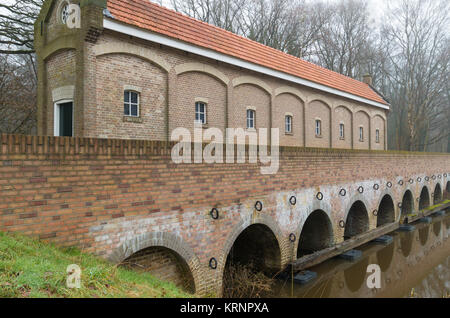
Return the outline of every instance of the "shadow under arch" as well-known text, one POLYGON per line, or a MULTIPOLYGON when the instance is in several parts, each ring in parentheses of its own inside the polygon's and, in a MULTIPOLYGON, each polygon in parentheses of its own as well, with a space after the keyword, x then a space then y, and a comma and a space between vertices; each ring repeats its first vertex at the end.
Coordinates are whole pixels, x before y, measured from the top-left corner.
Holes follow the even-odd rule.
POLYGON ((387 272, 390 267, 391 266, 394 255, 395 249, 395 244, 394 242, 380 250, 376 252, 376 256, 378 265, 379 265, 382 272, 387 272))
POLYGON ((442 225, 441 227, 442 223, 441 221, 438 221, 433 224, 433 231, 435 235, 435 236, 439 236, 441 231, 442 225))
POLYGON ((361 201, 357 199, 352 205, 347 215, 345 223, 344 239, 346 240, 352 237, 365 232, 369 229, 369 219, 367 211, 365 204, 361 201))
POLYGON ((297 258, 301 257, 332 246, 334 242, 334 237, 332 224, 327 213, 322 210, 314 210, 308 217, 303 225, 299 239, 298 243, 297 254, 297 258))
POLYGON ((442 200, 442 190, 440 184, 441 183, 436 183, 435 189, 433 193, 433 204, 437 204, 441 202, 442 200))
POLYGON ((138 235, 127 241, 115 249, 108 259, 113 262, 136 268, 146 269, 157 277, 171 281, 188 291, 194 293, 199 291, 201 273, 200 272, 200 262, 189 245, 180 237, 174 234, 166 232, 151 232, 138 235), (156 266, 152 259, 165 264, 164 266, 156 266))
POLYGON ((408 216, 406 215, 412 214, 414 207, 414 201, 413 196, 411 190, 408 189, 404 192, 401 204, 401 217, 404 218, 408 216))
POLYGON ((345 283, 348 289, 352 292, 357 292, 364 284, 367 272, 366 271, 369 264, 369 258, 365 256, 365 258, 348 268, 344 270, 345 283))
POLYGON ((419 211, 420 211, 430 206, 430 197, 429 192, 427 186, 424 186, 421 191, 421 193, 419 199, 419 211))
POLYGON ((380 202, 377 213, 377 227, 387 224, 395 222, 395 208, 394 203, 392 198, 390 194, 385 194, 380 202))

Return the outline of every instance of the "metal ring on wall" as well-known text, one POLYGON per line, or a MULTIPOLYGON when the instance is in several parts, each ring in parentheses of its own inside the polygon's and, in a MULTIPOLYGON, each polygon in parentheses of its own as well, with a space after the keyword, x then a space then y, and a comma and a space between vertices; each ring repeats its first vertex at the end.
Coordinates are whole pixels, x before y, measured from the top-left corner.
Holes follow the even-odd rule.
POLYGON ((430 178, 427 176, 425 178, 426 181, 429 181, 430 178))
POLYGON ((291 205, 295 205, 296 203, 296 197, 295 196, 291 196, 289 200, 289 201, 291 205))
POLYGON ((445 179, 447 177, 447 173, 445 173, 443 175, 445 179))
POLYGON ((345 221, 344 220, 340 220, 339 222, 339 226, 342 228, 345 228, 345 221))
POLYGON ((209 262, 209 267, 212 269, 216 269, 217 267, 217 261, 214 257, 210 259, 209 262))
POLYGON ((392 182, 387 182, 387 187, 390 188, 392 187, 392 182))
POLYGON ((257 211, 261 211, 263 207, 262 203, 261 201, 257 201, 255 204, 255 208, 257 211))
POLYGON ((296 237, 294 233, 291 233, 289 236, 290 243, 291 242, 295 242, 296 241, 296 237))
POLYGON ((432 179, 435 180, 436 178, 435 174, 434 176, 433 174, 432 179))
POLYGON ((431 197, 434 197, 435 193, 433 191, 431 194, 431 197))
POLYGON ((346 194, 346 190, 345 189, 341 189, 339 192, 339 193, 341 196, 345 196, 346 194))
POLYGON ((319 192, 318 192, 316 196, 316 197, 319 201, 323 200, 323 193, 319 192))
POLYGON ((373 185, 374 190, 379 190, 379 184, 374 184, 374 187, 373 185))
POLYGON ((420 178, 419 176, 417 179, 418 182, 421 182, 422 180, 421 176, 420 178))
POLYGON ((376 210, 377 209, 373 210, 373 215, 376 216, 378 215, 378 211, 376 210))
POLYGON ((409 178, 409 183, 412 184, 413 184, 414 180, 411 178, 410 180, 409 178))
POLYGON ((403 180, 402 180, 398 181, 399 186, 400 185, 403 185, 404 184, 403 180))
POLYGON ((357 191, 361 194, 364 192, 364 188, 361 186, 359 186, 357 191))
POLYGON ((211 208, 210 214, 213 219, 216 220, 219 218, 219 212, 217 208, 213 208, 212 210, 211 208))
POLYGON ((398 204, 399 209, 400 208, 402 208, 402 203, 400 201, 398 204))
POLYGON ((440 179, 443 177, 439 174, 438 177, 440 179))

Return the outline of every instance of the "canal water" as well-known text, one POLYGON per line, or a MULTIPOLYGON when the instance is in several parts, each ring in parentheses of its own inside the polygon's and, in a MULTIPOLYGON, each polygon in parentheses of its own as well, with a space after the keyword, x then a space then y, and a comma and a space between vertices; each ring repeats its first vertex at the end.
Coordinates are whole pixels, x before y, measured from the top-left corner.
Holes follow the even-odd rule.
POLYGON ((318 275, 315 279, 304 285, 294 284, 291 279, 277 280, 270 297, 296 297, 303 298, 315 297, 319 298, 336 297, 419 297, 450 297, 450 241, 449 237, 450 216, 448 212, 446 216, 433 217, 431 224, 414 222, 415 231, 409 232, 402 232, 396 231, 390 234, 393 238, 393 242, 387 246, 375 243, 368 243, 356 248, 362 251, 362 257, 354 262, 347 261, 337 258, 333 258, 311 268, 318 275), (367 273, 368 264, 379 264, 381 271, 381 289, 367 287, 367 281, 372 272, 367 273))

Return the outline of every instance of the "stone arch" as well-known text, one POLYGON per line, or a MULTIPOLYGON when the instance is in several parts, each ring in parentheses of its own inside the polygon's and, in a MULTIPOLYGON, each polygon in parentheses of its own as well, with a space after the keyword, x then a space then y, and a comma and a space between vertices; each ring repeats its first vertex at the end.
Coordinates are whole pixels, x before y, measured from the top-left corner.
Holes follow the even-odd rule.
POLYGON ((353 119, 353 135, 354 139, 353 143, 355 149, 369 149, 370 145, 371 134, 370 129, 371 131, 371 117, 369 113, 363 109, 359 109, 354 112, 353 119), (361 126, 363 129, 363 139, 361 142, 359 131, 361 126))
POLYGON ((135 45, 129 43, 119 42, 114 42, 112 43, 106 43, 95 45, 93 49, 94 53, 96 57, 109 54, 127 54, 139 57, 152 63, 158 66, 164 70, 168 73, 170 72, 171 66, 165 59, 151 51, 146 48, 135 45))
POLYGON ((441 186, 439 182, 437 182, 435 186, 435 188, 433 192, 433 203, 434 205, 440 203, 442 200, 443 196, 442 194, 442 190, 441 186))
POLYGON ((273 99, 272 114, 272 126, 280 128, 280 144, 284 146, 304 146, 304 100, 297 94, 288 90, 280 91, 273 99), (292 116, 291 127, 291 132, 285 132, 286 118, 288 114, 292 116))
POLYGON ((384 194, 381 198, 378 206, 377 215, 377 227, 380 226, 391 223, 395 222, 396 217, 395 214, 395 205, 392 196, 389 194, 384 194))
POLYGON ((353 124, 353 112, 350 107, 342 104, 338 104, 334 109, 332 128, 334 132, 334 136, 333 147, 344 148, 352 148, 353 124), (344 136, 342 139, 340 136, 340 126, 341 122, 344 126, 344 136))
POLYGON ((369 230, 369 217, 367 209, 368 204, 365 204, 363 200, 352 201, 350 208, 347 211, 345 218, 344 240, 348 239, 352 237, 363 233, 369 230))
POLYGON ((287 86, 276 88, 274 94, 275 97, 285 93, 293 95, 300 99, 304 104, 306 101, 306 97, 297 89, 287 86))
POLYGON ((334 243, 334 238, 333 227, 329 215, 322 210, 318 209, 309 214, 308 217, 302 225, 298 242, 297 254, 297 258, 301 257, 332 246, 334 243))
POLYGON ((450 199, 450 181, 447 181, 446 185, 445 190, 444 200, 450 199))
POLYGON ((232 82, 233 87, 236 87, 245 84, 249 84, 257 86, 261 88, 265 91, 271 96, 272 96, 272 88, 267 84, 263 81, 257 78, 250 76, 242 76, 240 77, 234 78, 232 82))
POLYGON ((419 208, 418 206, 419 211, 420 211, 430 206, 430 196, 429 191, 427 186, 423 186, 420 194, 419 201, 419 208))
POLYGON ((186 63, 175 66, 175 72, 178 76, 179 75, 189 72, 198 72, 207 74, 212 76, 219 80, 225 85, 227 86, 229 83, 229 79, 225 74, 221 72, 217 69, 209 65, 201 63, 193 62, 195 63, 186 63))
POLYGON ((315 101, 319 101, 325 104, 330 108, 330 112, 333 108, 333 104, 332 101, 325 96, 323 95, 314 94, 309 96, 308 97, 306 103, 309 104, 315 101))
POLYGON ((384 149, 385 145, 384 146, 385 141, 386 119, 380 114, 375 114, 370 118, 371 134, 371 144, 373 149, 375 149, 379 150, 384 149), (376 129, 379 129, 379 143, 376 142, 376 129), (381 123, 379 126, 377 123, 379 118, 380 121, 381 119, 381 123))
POLYGON ((404 218, 408 215, 413 213, 414 211, 414 200, 412 192, 412 190, 408 187, 409 188, 405 189, 401 198, 401 205, 400 209, 401 213, 400 214, 400 218, 404 218))
POLYGON ((108 258, 112 263, 120 263, 130 258, 132 255, 150 248, 157 247, 172 251, 177 254, 180 258, 179 260, 185 262, 192 276, 194 286, 192 286, 195 292, 200 293, 201 270, 200 262, 191 247, 180 237, 174 234, 166 232, 151 232, 138 235, 128 240, 113 250, 113 251, 108 258))
POLYGON ((314 95, 308 98, 308 102, 305 108, 305 137, 307 147, 318 147, 327 148, 331 147, 332 143, 332 127, 333 119, 332 110, 333 108, 331 103, 325 98, 318 95, 314 95), (320 136, 316 136, 315 131, 315 126, 316 120, 321 120, 321 129, 322 131, 320 136))

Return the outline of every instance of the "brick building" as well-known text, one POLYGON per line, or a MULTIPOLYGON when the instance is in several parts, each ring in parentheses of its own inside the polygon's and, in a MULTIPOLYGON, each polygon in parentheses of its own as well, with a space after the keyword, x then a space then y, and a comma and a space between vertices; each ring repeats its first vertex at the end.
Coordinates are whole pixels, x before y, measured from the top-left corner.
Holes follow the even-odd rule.
POLYGON ((38 135, 133 139, 167 140, 173 128, 184 127, 192 130, 195 126, 225 128, 243 127, 249 130, 276 127, 280 128, 280 145, 295 146, 366 149, 386 149, 386 118, 390 105, 370 86, 370 76, 360 82, 223 30, 177 13, 145 0, 85 0, 79 1, 47 0, 35 25, 35 43, 38 59, 39 84, 38 93, 38 135), (68 5, 71 2, 80 6, 80 25, 70 29, 67 24, 68 5))

